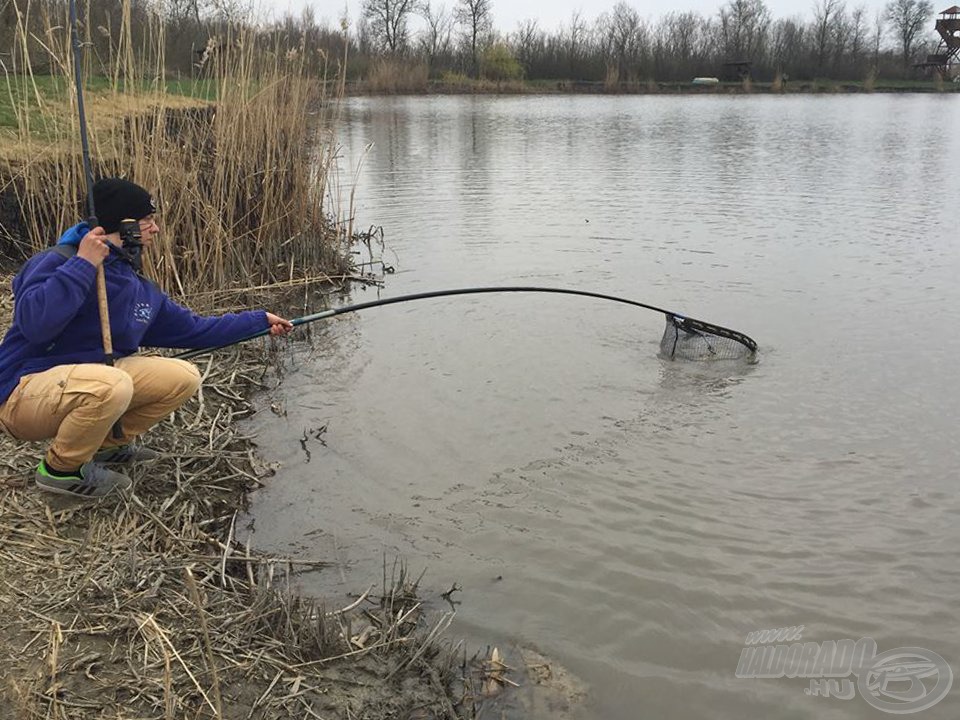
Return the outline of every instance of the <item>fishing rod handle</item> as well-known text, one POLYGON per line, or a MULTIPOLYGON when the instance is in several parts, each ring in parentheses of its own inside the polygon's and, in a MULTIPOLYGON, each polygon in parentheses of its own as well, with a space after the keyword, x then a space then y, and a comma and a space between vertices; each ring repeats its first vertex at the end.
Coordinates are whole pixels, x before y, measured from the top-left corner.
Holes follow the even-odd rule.
MULTIPOLYGON (((105 278, 105 273, 102 261, 97 267, 96 276, 97 298, 105 365, 114 366, 114 357, 111 330, 109 316, 109 309, 105 278)), ((98 218, 92 212, 87 220, 89 232, 99 226, 98 218)))
POLYGON ((97 297, 105 365, 114 366, 114 358, 111 329, 109 315, 109 311, 104 268, 102 262, 97 268, 97 277, 96 281, 97 289, 97 297))

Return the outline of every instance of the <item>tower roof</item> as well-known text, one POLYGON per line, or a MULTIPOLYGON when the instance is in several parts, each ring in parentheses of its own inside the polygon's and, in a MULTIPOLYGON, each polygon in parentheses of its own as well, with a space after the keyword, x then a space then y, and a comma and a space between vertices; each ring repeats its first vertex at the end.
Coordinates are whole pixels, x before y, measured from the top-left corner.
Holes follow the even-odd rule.
POLYGON ((960 6, 955 5, 941 12, 940 14, 943 15, 960 14, 960 6))

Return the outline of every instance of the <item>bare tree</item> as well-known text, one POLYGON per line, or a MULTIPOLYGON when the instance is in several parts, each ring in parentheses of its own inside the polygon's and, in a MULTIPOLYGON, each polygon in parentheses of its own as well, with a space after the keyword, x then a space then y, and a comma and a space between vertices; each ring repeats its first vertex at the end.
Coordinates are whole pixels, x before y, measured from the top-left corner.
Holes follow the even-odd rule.
POLYGON ((844 4, 842 0, 817 0, 814 4, 814 19, 813 24, 816 61, 816 68, 818 75, 823 73, 827 57, 829 54, 833 28, 837 17, 844 12, 844 4))
POLYGON ((427 0, 419 9, 420 14, 426 23, 426 27, 420 36, 420 44, 421 50, 427 57, 428 61, 432 65, 436 58, 449 54, 451 47, 451 38, 453 27, 453 18, 447 11, 446 7, 442 4, 434 8, 431 2, 427 0))
POLYGON ((752 60, 761 53, 766 42, 771 19, 770 12, 763 0, 730 0, 720 9, 719 14, 722 50, 728 59, 737 60, 752 60))
POLYGON ((528 74, 535 58, 543 54, 545 42, 545 35, 538 25, 538 21, 534 19, 527 19, 519 22, 517 30, 513 37, 512 41, 515 56, 528 74))
POLYGON ((864 51, 868 29, 867 22, 867 8, 863 5, 859 5, 853 10, 850 17, 850 53, 855 59, 860 57, 864 51))
POLYGON ((851 37, 852 29, 850 18, 848 16, 845 7, 842 6, 839 12, 835 13, 831 25, 830 31, 833 56, 833 64, 834 72, 841 67, 844 58, 847 52, 851 37))
POLYGON ((771 57, 775 71, 781 73, 781 78, 794 74, 801 68, 803 62, 808 59, 809 55, 807 51, 807 27, 800 18, 788 18, 776 21, 773 25, 771 32, 771 57))
POLYGON ((367 23, 370 32, 381 47, 392 53, 402 52, 407 46, 407 22, 410 15, 417 10, 417 0, 364 0, 362 8, 362 16, 367 23))
POLYGON ((932 14, 933 10, 932 2, 928 0, 890 0, 885 9, 885 16, 899 42, 902 53, 904 67, 908 66, 917 46, 917 36, 932 14))
POLYGON ((662 18, 662 22, 667 38, 666 47, 672 58, 683 66, 691 62, 698 51, 701 43, 700 33, 704 23, 700 15, 694 12, 670 12, 662 18))
POLYGON ((567 34, 565 43, 567 51, 568 60, 572 69, 582 55, 588 32, 586 23, 580 10, 575 10, 571 15, 569 30, 567 34))
POLYGON ((630 71, 641 63, 649 40, 649 30, 636 9, 622 0, 615 5, 611 14, 603 14, 598 21, 604 36, 604 44, 609 63, 615 63, 618 81, 627 81, 634 73, 630 71))
POLYGON ((456 10, 456 19, 464 26, 470 54, 471 66, 471 72, 474 77, 478 77, 479 63, 479 49, 485 36, 489 33, 492 26, 492 0, 459 0, 456 10))
POLYGON ((872 72, 876 75, 879 71, 879 67, 880 53, 884 31, 884 21, 882 13, 878 10, 875 15, 873 28, 874 32, 872 37, 873 51, 873 55, 872 72))

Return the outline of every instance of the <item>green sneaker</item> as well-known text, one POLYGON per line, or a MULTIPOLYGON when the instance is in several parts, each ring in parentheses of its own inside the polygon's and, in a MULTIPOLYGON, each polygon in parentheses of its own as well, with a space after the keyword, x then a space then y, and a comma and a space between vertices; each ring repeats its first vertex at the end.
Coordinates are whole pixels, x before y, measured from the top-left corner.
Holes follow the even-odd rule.
POLYGON ((92 498, 103 497, 116 489, 125 490, 131 487, 132 482, 129 477, 121 473, 110 470, 95 462, 91 461, 82 465, 78 473, 69 477, 54 476, 50 474, 43 459, 36 469, 35 476, 36 483, 39 488, 51 492, 85 498, 92 498))
POLYGON ((94 455, 93 461, 102 464, 126 464, 141 461, 148 461, 157 459, 161 456, 160 453, 137 443, 131 443, 126 445, 102 449, 94 455))

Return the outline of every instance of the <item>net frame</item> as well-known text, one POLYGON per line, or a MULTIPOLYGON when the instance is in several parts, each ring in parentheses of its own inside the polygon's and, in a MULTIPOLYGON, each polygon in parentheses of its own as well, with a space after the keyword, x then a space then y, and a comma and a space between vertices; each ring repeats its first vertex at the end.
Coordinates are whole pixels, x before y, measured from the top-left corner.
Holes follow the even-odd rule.
POLYGON ((661 352, 670 359, 711 360, 754 359, 758 348, 757 343, 744 333, 697 319, 669 313, 665 313, 666 323, 661 343, 661 352))

